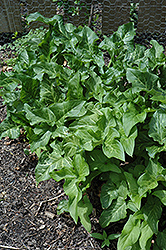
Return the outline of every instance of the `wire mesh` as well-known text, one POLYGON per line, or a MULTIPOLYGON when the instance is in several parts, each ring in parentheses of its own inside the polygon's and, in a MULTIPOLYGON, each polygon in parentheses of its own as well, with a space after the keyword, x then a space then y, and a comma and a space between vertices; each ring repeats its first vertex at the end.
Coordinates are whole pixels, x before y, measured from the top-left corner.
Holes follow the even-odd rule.
MULTIPOLYGON (((76 25, 83 25, 85 24, 91 26, 96 32, 108 35, 116 31, 119 26, 130 21, 131 17, 131 3, 138 3, 135 8, 134 12, 135 18, 135 24, 137 27, 137 40, 140 42, 144 40, 148 41, 153 38, 157 39, 162 44, 166 46, 166 0, 95 0, 66 0, 53 2, 52 0, 0 0, 0 38, 2 41, 6 33, 18 31, 22 32, 25 31, 25 18, 29 13, 39 12, 46 17, 51 17, 56 14, 61 14, 64 16, 64 20, 71 22, 76 25)), ((41 25, 40 23, 31 25, 32 29, 41 25)))

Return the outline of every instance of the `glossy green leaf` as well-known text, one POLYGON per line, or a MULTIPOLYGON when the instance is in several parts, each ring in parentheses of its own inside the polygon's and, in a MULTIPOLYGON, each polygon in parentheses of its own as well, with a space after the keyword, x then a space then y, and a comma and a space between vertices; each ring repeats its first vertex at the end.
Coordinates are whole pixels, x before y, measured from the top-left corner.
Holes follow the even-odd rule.
POLYGON ((80 154, 76 154, 73 161, 74 168, 76 172, 77 176, 79 176, 79 180, 81 181, 85 181, 85 176, 89 175, 89 167, 85 160, 80 154))
POLYGON ((108 133, 107 131, 105 139, 103 145, 103 147, 102 148, 105 155, 109 158, 110 158, 114 157, 123 161, 125 161, 125 156, 123 147, 121 143, 115 138, 119 138, 120 136, 119 132, 115 129, 113 128, 109 128, 108 133))
POLYGON ((162 231, 164 232, 160 232, 158 233, 156 241, 159 248, 159 249, 166 250, 166 229, 164 230, 162 231))
POLYGON ((100 233, 91 233, 91 236, 95 238, 100 240, 104 240, 103 234, 102 236, 100 233))
POLYGON ((40 13, 36 12, 31 14, 27 17, 28 24, 29 23, 36 21, 42 22, 46 24, 50 24, 54 25, 57 21, 61 21, 62 23, 62 16, 56 15, 51 18, 47 18, 41 15, 40 13))
POLYGON ((144 207, 143 208, 143 212, 145 220, 148 224, 152 231, 157 234, 158 230, 158 222, 161 216, 162 211, 161 204, 158 198, 150 196, 147 201, 144 207))
POLYGON ((0 125, 0 139, 4 138, 2 137, 7 137, 7 136, 12 139, 15 139, 19 137, 20 133, 20 126, 16 126, 18 125, 11 121, 10 118, 6 118, 0 125))
POLYGON ((166 191, 164 190, 159 190, 155 191, 151 194, 154 195, 159 198, 162 203, 166 206, 166 191))
MULTIPOLYGON (((138 214, 133 214, 135 215, 130 215, 130 216, 122 231, 122 232, 118 240, 117 250, 126 250, 127 248, 128 247, 133 246, 137 241, 139 237, 141 232, 140 227, 140 220, 139 216, 136 215, 138 214)), ((129 249, 131 249, 130 247, 129 249)))
POLYGON ((126 203, 123 198, 119 197, 116 201, 113 201, 112 205, 103 211, 100 217, 100 221, 99 219, 100 224, 103 228, 107 226, 112 222, 115 222, 125 218, 127 213, 126 208, 126 203))
POLYGON ((109 158, 110 158, 114 157, 123 161, 125 161, 125 156, 123 147, 121 143, 117 140, 115 140, 109 143, 109 142, 107 139, 103 145, 103 151, 105 155, 109 158))
POLYGON ((80 79, 80 75, 78 71, 69 82, 68 85, 69 90, 67 96, 68 101, 69 99, 73 100, 72 99, 78 100, 76 99, 80 100, 84 99, 83 94, 83 87, 81 85, 80 79))
POLYGON ((109 207, 111 205, 112 201, 118 197, 118 190, 116 186, 112 183, 111 182, 107 182, 105 185, 104 183, 101 189, 100 199, 102 206, 103 209, 105 209, 109 207))
POLYGON ((78 203, 81 199, 82 197, 82 193, 80 189, 76 180, 72 179, 67 179, 65 182, 64 187, 63 185, 64 189, 64 190, 66 194, 69 197, 68 210, 73 219, 74 219, 75 223, 77 223, 79 214, 78 213, 78 203))
POLYGON ((139 243, 141 248, 141 250, 147 250, 147 241, 153 236, 153 232, 150 227, 147 223, 148 222, 143 221, 141 227, 141 234, 139 239, 139 243))
POLYGON ((71 163, 70 159, 66 158, 63 158, 60 153, 59 151, 59 153, 55 151, 53 151, 50 155, 49 153, 44 151, 41 155, 40 157, 37 165, 35 171, 36 180, 37 184, 42 181, 50 179, 51 177, 49 173, 50 173, 55 169, 61 169, 65 166, 70 168, 71 167, 71 163))
POLYGON ((128 155, 132 157, 134 152, 135 144, 135 140, 137 136, 137 129, 138 128, 134 127, 131 132, 129 136, 127 137, 125 133, 124 132, 120 139, 120 141, 125 151, 128 155))
POLYGON ((92 171, 97 170, 97 169, 102 172, 113 171, 111 172, 121 173, 121 171, 119 167, 115 164, 113 160, 106 157, 101 150, 98 150, 96 149, 92 151, 88 156, 88 162, 90 167, 92 171))
POLYGON ((12 93, 11 92, 19 85, 17 84, 21 84, 21 81, 19 79, 12 77, 8 76, 10 77, 6 77, 4 74, 0 73, 3 75, 0 75, 0 76, 4 76, 0 78, 0 83, 1 87, 3 87, 4 89, 2 89, 0 89, 0 94, 2 91, 2 94, 4 90, 5 88, 5 91, 6 92, 12 93))
POLYGON ((24 50, 24 52, 23 50, 19 56, 20 61, 25 63, 28 64, 29 64, 29 60, 30 62, 29 57, 27 50, 24 50))
POLYGON ((141 203, 141 198, 143 198, 139 195, 138 190, 139 187, 136 181, 136 180, 131 173, 125 172, 124 173, 124 174, 126 178, 129 188, 129 195, 131 199, 131 200, 137 208, 138 209, 140 209, 141 203))
POLYGON ((160 89, 157 91, 153 92, 153 97, 152 95, 151 100, 158 101, 162 103, 166 104, 166 91, 165 91, 161 89, 160 89))
POLYGON ((138 193, 139 191, 140 196, 144 195, 147 191, 155 188, 158 186, 158 183, 155 177, 152 177, 149 173, 146 173, 142 174, 139 178, 137 182, 139 186, 138 193))
MULTIPOLYGON (((134 126, 135 125, 138 123, 142 123, 146 118, 146 111, 140 112, 135 108, 135 104, 134 106, 131 102, 127 107, 127 108, 123 116, 123 124, 124 130, 126 134, 127 138, 129 135, 131 130, 134 126)), ((134 134, 133 136, 135 136, 134 134)))
POLYGON ((160 111, 161 110, 157 111, 156 111, 153 116, 149 124, 149 133, 148 133, 150 137, 152 137, 154 140, 155 141, 159 142, 159 144, 166 144, 166 112, 160 111))
POLYGON ((78 214, 80 218, 81 222, 85 229, 89 232, 91 231, 91 224, 89 216, 91 213, 93 209, 92 205, 89 200, 87 196, 84 196, 83 198, 83 202, 82 199, 78 204, 78 214))
POLYGON ((160 146, 156 146, 154 145, 150 147, 146 147, 146 149, 148 153, 149 157, 154 158, 155 158, 156 154, 157 154, 163 151, 166 151, 166 145, 162 146, 158 147, 160 146))
POLYGON ((116 33, 118 34, 120 38, 125 42, 123 43, 126 43, 133 40, 134 36, 135 36, 134 23, 132 22, 125 24, 119 27, 116 33))
POLYGON ((113 240, 119 238, 120 234, 110 234, 108 237, 109 240, 113 240))
POLYGON ((26 103, 30 104, 34 103, 34 100, 37 100, 39 97, 39 81, 34 79, 27 75, 21 75, 20 73, 19 78, 22 82, 22 87, 20 95, 20 99, 23 103, 28 104, 26 103))
POLYGON ((157 86, 157 80, 159 79, 158 76, 149 72, 141 72, 140 70, 134 69, 129 69, 128 67, 126 75, 127 79, 131 84, 132 82, 132 92, 134 93, 142 91, 146 91, 150 90, 154 87, 157 86))
POLYGON ((58 205, 57 210, 57 214, 59 215, 63 213, 64 212, 69 212, 68 207, 68 200, 61 200, 58 205))
POLYGON ((25 104, 26 117, 29 121, 30 119, 30 124, 32 125, 39 124, 41 122, 45 122, 51 125, 54 125, 56 120, 56 117, 54 113, 48 108, 33 109, 27 104, 25 104))
POLYGON ((32 152, 33 152, 37 149, 40 148, 44 148, 48 143, 51 137, 51 134, 53 134, 49 131, 48 130, 45 134, 40 137, 39 135, 36 139, 37 140, 35 140, 32 142, 30 147, 32 152))
MULTIPOLYGON (((122 174, 119 179, 120 179, 120 181, 118 184, 118 180, 115 179, 114 181, 113 179, 117 177, 113 176, 112 177, 112 181, 118 186, 118 197, 121 197, 125 200, 129 194, 128 187, 126 181, 122 179, 124 178, 122 174)), ((111 179, 111 176, 110 177, 111 179)))

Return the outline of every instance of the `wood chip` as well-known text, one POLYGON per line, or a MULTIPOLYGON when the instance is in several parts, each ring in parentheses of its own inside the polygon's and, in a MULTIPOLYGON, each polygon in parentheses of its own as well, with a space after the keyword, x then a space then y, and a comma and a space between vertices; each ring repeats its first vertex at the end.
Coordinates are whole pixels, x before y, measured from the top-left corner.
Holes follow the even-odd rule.
POLYGON ((45 215, 50 218, 53 219, 54 219, 55 215, 55 214, 48 211, 45 211, 45 215))
POLYGON ((41 225, 39 228, 39 230, 41 230, 45 228, 45 225, 41 225))

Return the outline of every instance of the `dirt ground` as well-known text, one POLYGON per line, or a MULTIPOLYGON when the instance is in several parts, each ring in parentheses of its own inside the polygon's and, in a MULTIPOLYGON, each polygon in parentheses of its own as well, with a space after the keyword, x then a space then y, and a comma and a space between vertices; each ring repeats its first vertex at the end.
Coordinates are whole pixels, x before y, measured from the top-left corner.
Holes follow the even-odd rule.
MULTIPOLYGON (((63 191, 63 182, 57 183, 53 179, 40 183, 37 188, 36 184, 34 172, 37 161, 37 157, 33 154, 28 156, 24 154, 24 149, 30 146, 23 135, 14 141, 7 138, 0 140, 0 250, 9 249, 50 250, 60 250, 64 249, 85 250, 91 249, 100 250, 101 248, 101 241, 95 240, 83 227, 79 222, 76 226, 69 214, 65 213, 57 216, 56 209, 59 202, 66 197, 63 191)), ((92 197, 91 197, 94 208, 91 218, 92 226, 92 232, 102 232, 98 222, 99 213, 100 207, 96 204, 96 199, 92 189, 92 197)), ((0 122, 6 117, 6 108, 2 103, 2 99, 0 99, 0 122)), ((118 233, 117 225, 113 224, 109 227, 109 231, 118 233)), ((105 246, 104 250, 112 249, 112 250, 116 249, 116 241, 113 241, 109 248, 105 246)), ((97 189, 94 184, 94 193, 97 189)))

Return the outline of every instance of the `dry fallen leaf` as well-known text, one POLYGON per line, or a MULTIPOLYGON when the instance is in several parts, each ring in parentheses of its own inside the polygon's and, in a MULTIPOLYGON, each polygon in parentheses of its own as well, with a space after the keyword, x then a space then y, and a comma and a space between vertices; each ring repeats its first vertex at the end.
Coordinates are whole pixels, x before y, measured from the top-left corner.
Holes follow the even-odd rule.
POLYGON ((7 72, 6 71, 8 72, 14 69, 12 68, 14 67, 3 66, 2 69, 3 72, 7 72))

